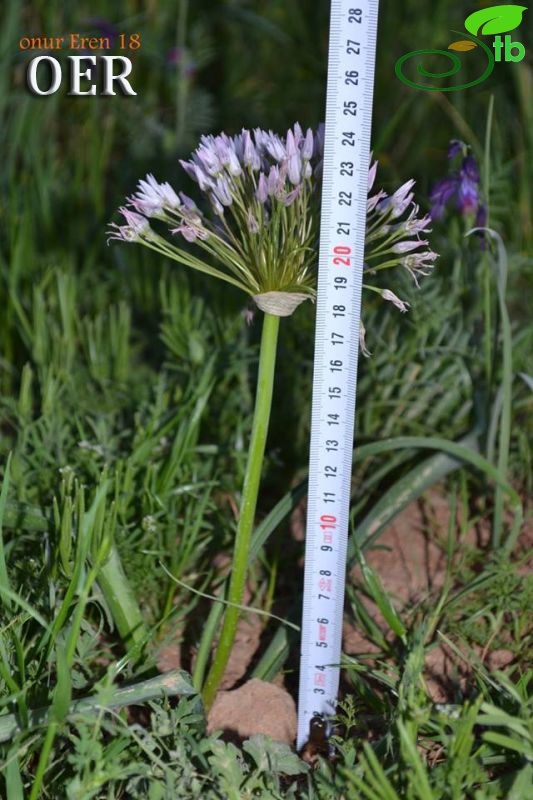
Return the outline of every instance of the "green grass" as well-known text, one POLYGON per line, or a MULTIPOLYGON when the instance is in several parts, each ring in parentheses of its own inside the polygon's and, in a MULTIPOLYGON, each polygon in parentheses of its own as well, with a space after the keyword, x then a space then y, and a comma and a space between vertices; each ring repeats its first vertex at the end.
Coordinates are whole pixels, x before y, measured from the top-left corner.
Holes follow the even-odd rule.
MULTIPOLYGON (((360 361, 350 558, 362 560, 400 510, 437 483, 454 510, 445 541, 428 515, 427 532, 444 552, 447 568, 444 587, 414 607, 401 608, 369 566, 347 592, 346 617, 372 644, 372 657, 344 658, 342 700, 333 743, 337 760, 312 771, 290 749, 258 738, 239 748, 207 733, 198 695, 222 607, 205 599, 225 583, 215 557, 231 552, 252 418, 259 326, 246 327, 241 297, 134 248, 106 243, 105 229, 116 208, 146 171, 179 184, 178 157, 189 153, 201 132, 238 131, 243 125, 282 129, 296 120, 313 126, 323 117, 328 6, 307 0, 206 3, 81 3, 72 8, 55 1, 9 6, 0 35, 0 299, 0 794, 10 800, 22 798, 184 798, 269 797, 449 800, 529 797, 533 755, 528 618, 532 588, 521 547, 522 503, 531 488, 531 326, 528 299, 531 288, 531 109, 527 104, 530 64, 502 64, 486 84, 469 93, 421 93, 395 80, 392 65, 401 54, 420 47, 442 47, 473 7, 437 2, 426 19, 415 3, 381 2, 373 140, 385 189, 414 176, 423 205, 435 179, 445 174, 448 139, 465 138, 482 163, 495 245, 483 253, 461 220, 451 214, 435 225, 430 241, 442 258, 418 291, 406 281, 394 288, 413 305, 406 316, 365 299, 363 314, 371 357, 360 361), (138 98, 74 101, 62 94, 42 100, 27 93, 23 78, 27 57, 16 46, 26 32, 78 30, 97 16, 111 18, 123 32, 143 31, 143 46, 133 67, 138 98), (466 687, 458 679, 443 706, 431 702, 423 671, 425 654, 443 643, 472 669, 466 687), (162 688, 156 664, 158 648, 180 633, 186 671, 162 688), (486 647, 511 651, 511 666, 491 674, 479 654, 486 647), (122 569, 122 584, 131 614, 122 619, 112 593, 122 569), (467 532, 476 526, 489 531, 490 543, 481 549, 468 543, 467 532), (174 66, 165 56, 174 47, 186 48, 186 57, 174 66), (382 612, 381 627, 367 612, 370 601, 382 612)), ((303 546, 290 538, 290 514, 305 495, 315 312, 309 303, 285 324, 280 339, 274 407, 250 566, 253 604, 299 626, 301 583, 296 568, 303 546)), ((292 627, 267 618, 253 674, 270 680, 282 671, 290 688, 295 684, 299 640, 292 627)))

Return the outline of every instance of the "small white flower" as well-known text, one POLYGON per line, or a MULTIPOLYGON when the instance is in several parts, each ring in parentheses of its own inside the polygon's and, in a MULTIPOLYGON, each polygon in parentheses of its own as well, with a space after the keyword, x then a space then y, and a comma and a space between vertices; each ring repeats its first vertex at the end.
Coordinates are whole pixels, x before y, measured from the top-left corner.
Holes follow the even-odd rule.
POLYGON ((410 179, 397 189, 391 197, 391 201, 392 205, 395 209, 400 206, 404 203, 406 198, 410 195, 412 189, 415 183, 415 179, 410 179))
POLYGON ((280 162, 286 159, 287 154, 286 149, 279 136, 270 131, 268 133, 264 133, 260 140, 261 143, 268 153, 275 161, 280 162))
POLYGON ((119 210, 123 215, 126 220, 127 224, 122 227, 112 222, 110 226, 111 230, 108 240, 115 239, 130 242, 142 242, 144 238, 148 239, 151 231, 149 221, 143 215, 131 210, 127 207, 121 207, 119 210))
POLYGON ((384 289, 381 293, 383 299, 390 302, 403 313, 407 312, 410 304, 407 302, 402 300, 394 293, 388 289, 384 289))
POLYGON ((431 217, 428 213, 420 219, 416 218, 419 211, 419 206, 413 203, 413 207, 407 219, 403 224, 403 229, 405 233, 410 235, 425 232, 431 232, 431 228, 427 227, 432 222, 431 217))
POLYGON ((178 227, 171 230, 171 234, 181 234, 187 241, 192 243, 199 239, 204 240, 208 239, 209 235, 207 231, 199 225, 195 225, 185 221, 178 227))
POLYGON ((406 253, 416 249, 420 247, 428 245, 429 242, 426 240, 407 240, 398 242, 392 246, 392 251, 399 254, 406 253))
POLYGON ((173 210, 178 208, 181 204, 177 194, 168 182, 158 183, 153 174, 148 174, 145 179, 139 181, 137 193, 130 199, 137 209, 147 216, 158 216, 162 214, 164 210, 173 210))
POLYGON ((214 137, 210 136, 202 136, 200 145, 197 149, 193 157, 196 163, 211 177, 217 177, 222 170, 223 166, 217 153, 214 141, 214 137))
POLYGON ((438 254, 432 251, 425 251, 425 252, 409 254, 402 259, 401 263, 411 275, 416 285, 418 286, 418 275, 427 276, 433 267, 433 262, 438 258, 438 254))
POLYGON ((313 138, 313 134, 312 130, 308 127, 302 146, 301 151, 302 159, 305 161, 309 161, 313 154, 313 149, 314 145, 313 138))
POLYGON ((256 235, 259 231, 259 225, 256 218, 251 209, 248 209, 247 216, 247 221, 249 232, 256 235))
POLYGON ((371 352, 367 349, 366 344, 366 329, 364 325, 362 320, 360 318, 359 331, 359 346, 362 353, 365 357, 371 357, 371 352))
POLYGON ((287 171, 290 182, 295 186, 298 186, 301 180, 301 162, 300 153, 296 145, 293 133, 289 130, 287 134, 286 146, 287 154, 287 171))
POLYGON ((367 213, 369 213, 375 209, 381 201, 383 201, 387 196, 384 190, 380 190, 372 197, 368 198, 367 203, 367 213))
POLYGON ((245 165, 250 167, 255 171, 259 169, 261 164, 259 155, 255 146, 254 145, 249 131, 245 130, 242 135, 243 157, 243 162, 245 165))
POLYGON ((378 163, 379 162, 375 161, 369 170, 368 175, 368 184, 367 191, 370 192, 373 186, 375 180, 377 169, 378 163))

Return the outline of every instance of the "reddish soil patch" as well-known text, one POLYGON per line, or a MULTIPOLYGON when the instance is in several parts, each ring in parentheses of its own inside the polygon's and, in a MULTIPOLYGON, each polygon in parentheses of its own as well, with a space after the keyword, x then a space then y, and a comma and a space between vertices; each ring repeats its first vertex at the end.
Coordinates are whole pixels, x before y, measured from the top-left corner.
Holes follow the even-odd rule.
MULTIPOLYGON (((426 493, 422 501, 413 503, 403 510, 377 540, 376 548, 366 553, 366 561, 375 570, 402 618, 415 614, 420 604, 429 604, 437 598, 446 578, 446 543, 450 518, 449 504, 444 493, 436 489, 426 493)), ((457 702, 459 694, 467 692, 472 677, 474 662, 490 672, 507 667, 513 660, 513 652, 503 648, 493 649, 492 641, 488 641, 484 647, 472 645, 462 657, 444 643, 437 642, 426 654, 424 674, 427 691, 435 703, 457 702)), ((490 541, 490 521, 482 520, 474 527, 464 528, 458 515, 456 530, 463 528, 462 540, 457 543, 459 551, 465 547, 486 549, 490 541)), ((354 656, 379 652, 378 648, 355 627, 345 624, 343 645, 346 653, 354 656)), ((515 560, 522 561, 517 573, 524 575, 530 571, 533 537, 533 526, 530 521, 524 527, 514 553, 515 560)), ((362 599, 373 620, 380 625, 386 638, 390 639, 392 635, 376 606, 367 598, 362 599)), ((356 566, 349 576, 356 584, 361 581, 361 570, 356 566)))
MULTIPOLYGON (((443 492, 434 490, 427 493, 422 501, 410 504, 380 536, 374 548, 366 553, 366 561, 378 574, 393 603, 404 620, 417 612, 417 608, 437 597, 444 584, 446 573, 446 541, 449 522, 449 504, 443 492)), ((296 729, 296 710, 293 698, 281 687, 254 679, 231 691, 245 675, 259 647, 263 624, 262 617, 249 613, 240 620, 236 643, 224 676, 222 688, 209 715, 208 730, 223 729, 227 737, 241 740, 259 732, 290 744, 294 741, 296 729)), ((472 674, 472 665, 467 654, 462 658, 446 645, 438 642, 427 651, 424 674, 427 689, 434 702, 456 702, 458 693, 464 692, 472 674)), ((344 626, 343 646, 345 653, 355 656, 365 654, 367 662, 380 649, 356 627, 346 622, 344 626)), ((486 648, 473 646, 470 655, 490 672, 510 665, 514 655, 507 649, 492 649, 489 641, 486 648)), ((170 643, 160 649, 157 666, 163 671, 181 666, 181 646, 177 643, 170 643)), ((488 545, 489 526, 481 523, 475 528, 464 530, 463 543, 472 549, 488 545)), ((519 571, 524 575, 526 557, 533 543, 533 523, 525 528, 516 549, 522 563, 519 571)), ((303 507, 296 509, 291 520, 292 537, 300 541, 305 531, 305 513, 303 507)), ((366 608, 390 641, 392 635, 377 608, 369 599, 363 598, 366 608)), ((361 581, 360 569, 356 566, 347 579, 357 584, 361 581)), ((244 602, 253 605, 252 595, 248 592, 244 602)), ((456 529, 461 530, 461 520, 457 519, 456 529)))
POLYGON ((223 691, 219 693, 208 716, 208 733, 221 729, 228 740, 243 740, 258 734, 266 734, 277 740, 291 745, 296 738, 297 722, 296 705, 290 694, 276 685, 256 679, 252 679, 233 691, 223 691))

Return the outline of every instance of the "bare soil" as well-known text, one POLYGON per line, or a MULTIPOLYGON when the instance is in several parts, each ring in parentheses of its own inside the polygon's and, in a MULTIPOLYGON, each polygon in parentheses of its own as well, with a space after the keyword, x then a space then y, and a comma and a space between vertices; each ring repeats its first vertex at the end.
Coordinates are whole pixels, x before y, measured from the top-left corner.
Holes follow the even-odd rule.
MULTIPOLYGON (((410 504, 380 536, 377 547, 366 553, 367 563, 376 571, 402 618, 410 618, 421 604, 427 605, 442 589, 446 574, 446 542, 450 510, 446 497, 442 491, 432 490, 421 501, 410 504)), ((254 734, 262 733, 292 745, 296 734, 296 705, 291 695, 283 686, 252 679, 239 686, 259 649, 264 620, 256 615, 247 615, 240 619, 236 642, 223 681, 222 688, 208 717, 208 731, 221 729, 228 739, 242 740, 254 734)), ((457 702, 457 691, 464 691, 473 672, 467 655, 462 658, 445 644, 438 642, 427 652, 424 675, 428 693, 435 703, 457 702)), ((345 653, 354 656, 365 654, 366 663, 379 648, 347 620, 344 625, 343 648, 345 653)), ((489 641, 485 646, 471 649, 489 672, 507 666, 513 661, 513 652, 501 647, 493 648, 489 641)), ((181 644, 170 642, 159 651, 158 666, 163 671, 182 666, 181 644)), ((464 531, 462 546, 484 549, 488 546, 489 526, 482 523, 464 531)), ((304 511, 298 507, 292 517, 293 539, 301 540, 304 528, 304 511)), ((521 535, 517 551, 532 554, 533 527, 530 523, 521 535)), ((365 597, 364 602, 373 619, 382 627, 385 637, 391 635, 376 606, 365 597)), ((356 566, 347 578, 356 584, 360 581, 360 570, 356 566)), ((523 574, 531 568, 531 561, 526 565, 522 564, 519 571, 523 574)), ((245 602, 251 602, 249 592, 245 602)))

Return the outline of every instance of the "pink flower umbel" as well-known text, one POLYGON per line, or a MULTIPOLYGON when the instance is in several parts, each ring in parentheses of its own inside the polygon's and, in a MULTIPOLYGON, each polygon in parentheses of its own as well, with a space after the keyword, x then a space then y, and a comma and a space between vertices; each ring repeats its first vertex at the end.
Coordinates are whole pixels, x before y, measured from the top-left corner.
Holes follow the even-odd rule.
MULTIPOLYGON (((140 181, 127 206, 120 209, 127 224, 111 226, 110 238, 142 243, 166 256, 232 284, 250 295, 261 309, 282 316, 289 314, 304 300, 315 296, 324 128, 304 132, 297 122, 284 137, 262 129, 245 130, 233 137, 224 134, 203 136, 189 159, 180 162, 185 172, 196 184, 207 202, 205 215, 185 193, 176 191, 168 182, 159 183, 151 173, 140 181), (150 217, 167 224, 167 236, 161 235, 150 226, 150 217)), ((401 265, 417 280, 428 271, 436 258, 421 235, 429 231, 430 216, 418 216, 419 208, 413 201, 414 180, 408 180, 390 196, 380 189, 367 200, 366 275, 388 268, 401 265)), ((377 162, 372 162, 368 177, 368 192, 372 191, 377 173, 377 162)), ((382 294, 383 290, 365 282, 365 287, 382 294)), ((398 299, 397 307, 404 311, 407 304, 398 299)))
POLYGON ((241 289, 253 297, 261 308, 276 293, 291 296, 278 307, 279 315, 289 314, 298 303, 315 295, 320 169, 322 157, 321 138, 308 129, 306 133, 296 124, 284 137, 258 129, 230 137, 225 134, 204 136, 189 160, 179 162, 187 175, 195 182, 207 201, 209 213, 204 216, 189 197, 176 191, 167 183, 158 183, 152 174, 140 181, 136 191, 128 200, 129 206, 121 209, 128 225, 114 226, 110 237, 140 242, 171 258, 219 278, 241 289), (169 238, 162 236, 150 227, 149 218, 155 218, 167 224, 169 238))

